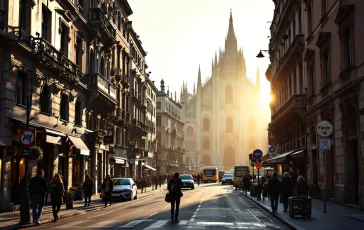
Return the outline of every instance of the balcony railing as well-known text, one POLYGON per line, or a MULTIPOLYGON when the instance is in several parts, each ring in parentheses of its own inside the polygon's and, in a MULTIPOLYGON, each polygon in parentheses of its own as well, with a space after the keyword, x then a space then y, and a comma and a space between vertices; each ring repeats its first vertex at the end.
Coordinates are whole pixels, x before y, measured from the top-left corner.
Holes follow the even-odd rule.
POLYGON ((23 27, 14 27, 14 35, 15 37, 18 42, 22 42, 24 44, 29 48, 31 49, 32 48, 32 44, 33 38, 23 27))
POLYGON ((110 96, 112 98, 116 100, 116 90, 115 86, 106 79, 101 75, 98 73, 92 73, 90 79, 90 84, 94 86, 97 86, 98 89, 103 92, 110 96))
POLYGON ((305 94, 302 94, 298 95, 294 95, 277 110, 272 116, 272 122, 276 121, 281 118, 285 115, 290 111, 296 109, 305 109, 306 105, 306 96, 305 94))
POLYGON ((109 35, 110 36, 115 39, 116 35, 116 31, 111 24, 109 20, 104 14, 100 8, 91 8, 89 11, 89 20, 91 23, 96 22, 100 22, 102 26, 103 26, 105 30, 109 35))
POLYGON ((5 18, 6 20, 5 16, 5 12, 1 10, 0 11, 0 30, 4 32, 5 32, 5 18))

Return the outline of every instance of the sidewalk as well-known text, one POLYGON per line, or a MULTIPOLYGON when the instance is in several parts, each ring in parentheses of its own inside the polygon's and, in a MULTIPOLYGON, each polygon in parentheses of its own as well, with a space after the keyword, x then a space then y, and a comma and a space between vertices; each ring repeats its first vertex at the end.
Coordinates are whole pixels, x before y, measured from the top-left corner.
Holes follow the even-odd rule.
MULTIPOLYGON (((315 230, 330 229, 336 230, 343 229, 364 229, 364 212, 358 209, 343 206, 331 203, 327 203, 326 208, 327 211, 325 215, 324 211, 324 201, 316 199, 312 199, 312 214, 310 219, 304 218, 298 216, 294 218, 290 218, 288 212, 284 212, 283 204, 279 203, 278 208, 278 213, 272 214, 292 228, 300 230, 303 229, 315 230)), ((258 201, 256 197, 252 197, 248 194, 243 194, 249 198, 257 204, 268 211, 271 212, 270 200, 267 199, 258 201)))
MULTIPOLYGON (((84 207, 84 201, 74 201, 73 205, 73 209, 66 209, 66 204, 62 205, 59 214, 59 219, 62 219, 70 217, 87 213, 87 212, 99 210, 104 208, 104 203, 100 198, 99 194, 92 196, 91 201, 91 206, 84 207)), ((25 225, 23 226, 18 224, 20 218, 20 214, 19 210, 14 212, 8 212, 0 213, 0 229, 16 229, 33 226, 34 224, 25 225)), ((42 223, 48 223, 53 221, 52 209, 51 205, 44 206, 42 214, 40 219, 42 223)), ((138 200, 147 197, 154 195, 160 192, 165 191, 166 185, 156 190, 152 190, 152 188, 148 187, 146 192, 141 193, 139 188, 138 191, 138 200)), ((123 202, 115 201, 111 207, 123 205, 130 204, 129 202, 123 202)), ((30 210, 30 218, 32 222, 32 210, 30 210)))

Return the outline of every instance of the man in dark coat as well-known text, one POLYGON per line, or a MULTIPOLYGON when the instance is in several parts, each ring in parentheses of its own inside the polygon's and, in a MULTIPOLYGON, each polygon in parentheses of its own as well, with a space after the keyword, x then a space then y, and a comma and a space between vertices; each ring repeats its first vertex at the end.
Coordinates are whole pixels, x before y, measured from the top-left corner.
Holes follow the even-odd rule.
POLYGON ((278 178, 277 175, 277 173, 273 173, 273 177, 269 180, 268 185, 268 190, 270 195, 271 201, 272 212, 274 213, 277 212, 278 203, 279 197, 279 195, 281 191, 281 183, 278 178))
POLYGON ((89 175, 87 175, 86 174, 85 179, 83 186, 85 201, 85 206, 84 204, 85 208, 87 205, 90 206, 91 198, 93 191, 94 187, 94 183, 92 179, 91 179, 89 175), (88 204, 87 202, 88 199, 88 204))
POLYGON ((286 172, 283 174, 282 185, 282 195, 284 210, 284 212, 287 212, 288 206, 288 197, 292 196, 293 185, 292 181, 288 172, 286 172))
POLYGON ((183 194, 182 195, 181 189, 183 185, 183 184, 180 178, 179 177, 179 173, 175 173, 173 178, 168 182, 168 190, 171 197, 171 219, 174 220, 178 220, 179 210, 180 200, 183 194))
POLYGON ((42 170, 38 170, 37 176, 33 177, 30 182, 29 186, 29 190, 31 198, 32 209, 33 219, 33 223, 40 224, 41 224, 40 219, 39 221, 42 212, 45 200, 45 196, 48 190, 48 185, 47 181, 44 177, 44 171, 42 170))

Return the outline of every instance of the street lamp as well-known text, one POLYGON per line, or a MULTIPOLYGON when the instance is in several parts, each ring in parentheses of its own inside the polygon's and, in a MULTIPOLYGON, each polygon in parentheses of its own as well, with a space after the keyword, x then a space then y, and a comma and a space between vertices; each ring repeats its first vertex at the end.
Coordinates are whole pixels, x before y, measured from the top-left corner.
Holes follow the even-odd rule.
MULTIPOLYGON (((262 52, 267 52, 265 53, 271 54, 269 53, 273 51, 271 50, 260 50, 260 51, 257 55, 256 57, 259 58, 265 58, 265 57, 262 52)), ((272 55, 269 56, 273 58, 278 62, 280 61, 275 57, 272 55)))

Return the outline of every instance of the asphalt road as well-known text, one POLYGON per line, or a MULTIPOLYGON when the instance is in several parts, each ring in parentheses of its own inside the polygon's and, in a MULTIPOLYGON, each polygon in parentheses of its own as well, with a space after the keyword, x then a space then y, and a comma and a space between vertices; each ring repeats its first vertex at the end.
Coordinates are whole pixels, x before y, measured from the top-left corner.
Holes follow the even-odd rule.
POLYGON ((260 209, 253 203, 236 191, 229 185, 222 186, 219 182, 215 184, 203 184, 193 190, 183 190, 184 195, 181 200, 179 220, 175 221, 170 220, 170 205, 164 201, 164 193, 149 197, 142 200, 135 200, 123 203, 121 206, 109 206, 101 211, 97 211, 82 215, 58 221, 57 223, 43 224, 32 229, 134 229, 196 229, 289 229, 271 216, 272 215, 260 209))

